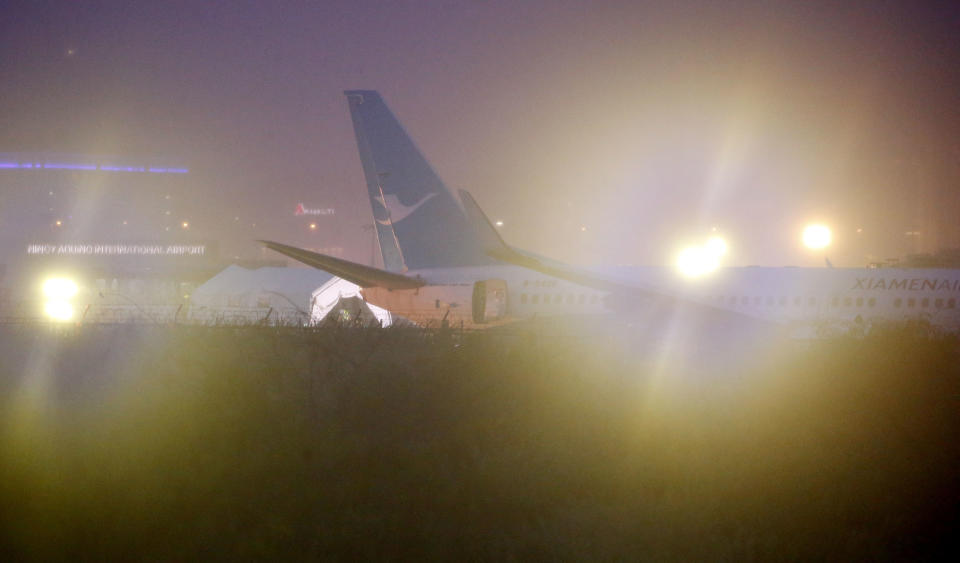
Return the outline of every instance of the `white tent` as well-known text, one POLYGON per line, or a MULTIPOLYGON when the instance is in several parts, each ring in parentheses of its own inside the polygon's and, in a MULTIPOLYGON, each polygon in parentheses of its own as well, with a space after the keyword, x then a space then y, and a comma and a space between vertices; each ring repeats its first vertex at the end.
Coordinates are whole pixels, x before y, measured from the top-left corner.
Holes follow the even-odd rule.
POLYGON ((299 324, 310 322, 312 298, 315 290, 335 278, 330 273, 310 268, 264 267, 252 270, 235 265, 231 265, 197 288, 191 296, 190 318, 203 322, 275 322, 299 324))
MULTIPOLYGON (((363 297, 360 292, 360 287, 346 280, 334 276, 330 280, 313 292, 310 313, 310 324, 316 324, 325 319, 330 312, 334 310, 341 301, 346 299, 355 298, 362 301, 363 297)), ((393 320, 390 312, 372 304, 364 302, 363 304, 383 327, 389 326, 393 320)))

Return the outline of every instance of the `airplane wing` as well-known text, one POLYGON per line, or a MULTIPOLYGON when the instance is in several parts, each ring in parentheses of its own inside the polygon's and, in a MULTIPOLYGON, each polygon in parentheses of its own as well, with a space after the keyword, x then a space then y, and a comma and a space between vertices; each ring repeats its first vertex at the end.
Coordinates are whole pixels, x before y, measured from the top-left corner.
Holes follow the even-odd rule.
POLYGON ((388 289, 413 289, 426 285, 425 280, 414 278, 318 253, 271 241, 259 240, 266 247, 310 266, 323 270, 364 288, 371 287, 382 287, 388 289))

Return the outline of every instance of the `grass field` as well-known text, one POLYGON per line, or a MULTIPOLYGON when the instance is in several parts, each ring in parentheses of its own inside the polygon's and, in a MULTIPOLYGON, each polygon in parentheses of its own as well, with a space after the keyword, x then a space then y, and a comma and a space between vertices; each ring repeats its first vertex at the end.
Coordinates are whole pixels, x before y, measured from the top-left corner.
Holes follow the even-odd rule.
POLYGON ((296 329, 177 327, 80 327, 54 331, 47 327, 0 327, 0 555, 5 559, 293 560, 306 559, 627 560, 912 559, 951 549, 957 530, 960 454, 960 358, 956 339, 892 328, 860 340, 837 339, 801 346, 779 343, 733 369, 676 371, 635 350, 628 335, 526 332, 449 334, 408 329, 296 329))

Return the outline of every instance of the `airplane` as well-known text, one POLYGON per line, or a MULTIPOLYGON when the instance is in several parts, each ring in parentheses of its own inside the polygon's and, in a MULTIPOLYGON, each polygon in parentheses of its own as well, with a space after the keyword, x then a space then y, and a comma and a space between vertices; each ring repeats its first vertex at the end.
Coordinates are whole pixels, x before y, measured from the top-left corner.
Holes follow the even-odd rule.
POLYGON ((364 300, 417 323, 483 328, 534 318, 620 314, 639 319, 664 319, 683 310, 722 328, 742 323, 787 327, 793 335, 801 337, 863 329, 881 322, 913 320, 954 331, 960 327, 960 269, 729 267, 697 280, 685 279, 672 269, 660 267, 581 268, 557 262, 507 245, 468 192, 448 190, 376 90, 350 90, 346 92, 384 267, 369 266, 275 242, 261 241, 265 246, 297 261, 327 271, 359 286, 364 300))

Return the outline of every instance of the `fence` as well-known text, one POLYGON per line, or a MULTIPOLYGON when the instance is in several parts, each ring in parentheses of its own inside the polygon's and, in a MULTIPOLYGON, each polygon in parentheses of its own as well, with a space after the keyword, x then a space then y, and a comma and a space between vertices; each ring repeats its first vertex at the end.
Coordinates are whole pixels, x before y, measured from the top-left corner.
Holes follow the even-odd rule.
MULTIPOLYGON (((218 308, 198 307, 185 304, 87 304, 75 306, 73 317, 66 323, 75 324, 173 324, 246 326, 251 325, 286 326, 306 326, 310 324, 310 317, 299 310, 267 307, 234 307, 218 308)), ((55 322, 44 314, 43 302, 37 301, 0 304, 0 324, 30 324, 55 322)))

